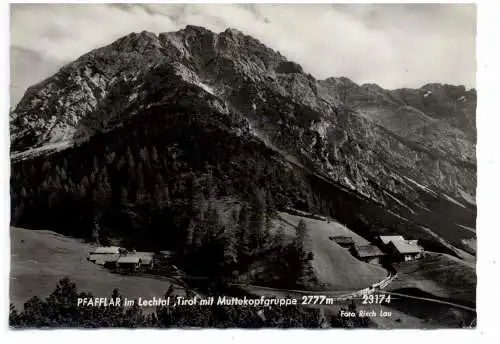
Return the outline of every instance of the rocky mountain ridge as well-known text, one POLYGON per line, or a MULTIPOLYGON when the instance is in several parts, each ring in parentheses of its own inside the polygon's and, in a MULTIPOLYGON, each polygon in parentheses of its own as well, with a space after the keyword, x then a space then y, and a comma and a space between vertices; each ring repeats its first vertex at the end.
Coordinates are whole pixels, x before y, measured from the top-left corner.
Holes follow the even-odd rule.
POLYGON ((35 151, 63 149, 85 140, 97 133, 111 131, 136 115, 142 116, 146 110, 163 106, 205 107, 231 119, 233 132, 250 133, 290 162, 380 204, 397 208, 395 212, 404 218, 436 210, 428 208, 440 202, 454 203, 460 209, 475 212, 476 164, 475 155, 475 120, 476 92, 461 86, 429 84, 417 89, 385 90, 374 84, 358 85, 346 78, 331 78, 319 80, 304 72, 303 68, 249 36, 231 28, 218 34, 201 27, 189 26, 180 31, 156 34, 145 32, 130 34, 105 47, 94 50, 65 66, 52 77, 30 88, 11 115, 11 134, 13 158, 25 158, 35 151))

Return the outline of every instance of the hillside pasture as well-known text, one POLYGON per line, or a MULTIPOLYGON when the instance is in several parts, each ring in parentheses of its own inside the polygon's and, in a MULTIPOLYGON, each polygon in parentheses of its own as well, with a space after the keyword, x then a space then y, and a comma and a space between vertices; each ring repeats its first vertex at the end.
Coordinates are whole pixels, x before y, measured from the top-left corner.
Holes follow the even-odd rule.
POLYGON ((476 288, 477 278, 474 264, 445 254, 437 253, 426 253, 426 257, 422 259, 398 264, 395 265, 398 275, 389 286, 388 290, 395 291, 403 289, 416 289, 442 299, 448 300, 460 304, 473 307, 476 301, 476 288))
POLYGON ((75 283, 79 292, 90 292, 96 297, 109 297, 114 288, 118 288, 122 296, 132 299, 140 297, 144 298, 163 297, 169 286, 173 284, 175 292, 180 295, 184 295, 184 289, 169 280, 162 280, 140 276, 129 275, 125 276, 113 273, 100 266, 87 261, 86 257, 94 247, 76 239, 71 238, 49 231, 42 230, 38 231, 11 227, 10 231, 11 247, 10 294, 10 300, 18 309, 22 309, 24 303, 34 295, 44 299, 54 290, 59 280, 66 276, 75 283))
POLYGON ((295 237, 295 230, 300 220, 304 220, 306 224, 311 241, 312 249, 314 256, 312 263, 313 268, 317 277, 321 283, 325 285, 325 289, 348 291, 362 289, 367 287, 381 280, 386 277, 387 273, 385 269, 378 265, 367 264, 353 257, 347 249, 342 247, 328 238, 331 236, 350 236, 356 244, 367 244, 368 241, 334 220, 319 220, 280 212, 275 226, 281 226, 289 237, 295 237))

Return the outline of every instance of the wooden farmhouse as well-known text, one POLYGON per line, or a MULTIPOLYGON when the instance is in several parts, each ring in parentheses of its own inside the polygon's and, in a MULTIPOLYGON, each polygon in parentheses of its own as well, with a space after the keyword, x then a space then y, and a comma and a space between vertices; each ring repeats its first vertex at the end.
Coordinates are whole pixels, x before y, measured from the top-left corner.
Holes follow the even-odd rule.
POLYGON ((371 244, 369 245, 356 245, 352 246, 351 250, 351 254, 360 260, 368 263, 377 264, 381 264, 382 260, 385 255, 377 246, 371 244))
POLYGON ((95 251, 90 252, 87 259, 95 264, 104 265, 109 262, 116 261, 120 255, 124 251, 122 248, 115 246, 106 246, 102 247, 98 247, 93 250, 95 251))
POLYGON ((418 259, 422 257, 423 253, 423 248, 417 244, 417 240, 407 240, 409 241, 404 240, 402 241, 396 240, 390 242, 387 247, 388 252, 391 256, 394 261, 408 261, 418 259))
POLYGON ((149 252, 131 252, 133 253, 128 253, 120 256, 116 262, 116 267, 121 270, 128 270, 135 271, 141 269, 152 269, 154 265, 153 257, 153 253, 149 252))

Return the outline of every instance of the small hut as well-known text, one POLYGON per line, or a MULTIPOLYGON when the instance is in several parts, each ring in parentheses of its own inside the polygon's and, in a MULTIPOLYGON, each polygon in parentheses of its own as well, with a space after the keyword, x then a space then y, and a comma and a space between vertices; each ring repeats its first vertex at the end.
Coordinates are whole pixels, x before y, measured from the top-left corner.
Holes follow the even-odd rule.
POLYGON ((382 259, 385 254, 376 246, 371 244, 369 245, 354 245, 351 249, 351 253, 357 258, 362 261, 369 263, 376 264, 382 264, 382 259))

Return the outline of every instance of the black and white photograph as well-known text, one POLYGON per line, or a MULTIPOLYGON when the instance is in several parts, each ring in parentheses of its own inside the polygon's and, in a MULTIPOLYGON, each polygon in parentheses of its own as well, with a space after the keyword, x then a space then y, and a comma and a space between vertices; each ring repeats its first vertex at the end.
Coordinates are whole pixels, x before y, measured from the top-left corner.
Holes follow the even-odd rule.
POLYGON ((477 19, 476 4, 220 4, 10 4, 10 92, 9 125, 10 147, 9 330, 74 328, 175 329, 475 329, 478 325, 476 306, 476 198, 477 176, 476 147, 476 40, 477 19))

